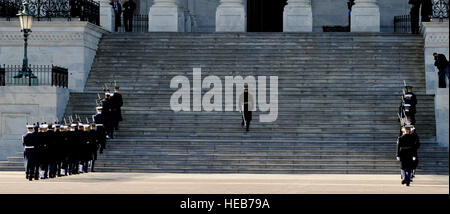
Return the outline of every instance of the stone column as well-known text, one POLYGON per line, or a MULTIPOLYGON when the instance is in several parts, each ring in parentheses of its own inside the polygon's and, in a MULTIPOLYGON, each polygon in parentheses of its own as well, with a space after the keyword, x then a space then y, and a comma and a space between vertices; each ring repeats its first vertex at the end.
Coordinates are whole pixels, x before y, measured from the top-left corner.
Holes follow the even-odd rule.
POLYGON ((154 0, 154 4, 152 6, 149 11, 149 32, 184 32, 184 14, 183 10, 179 6, 177 0, 154 0))
POLYGON ((114 31, 114 13, 111 5, 110 4, 110 0, 99 0, 100 4, 100 26, 109 31, 112 32, 114 31))
POLYGON ((216 14, 216 32, 246 32, 246 15, 245 8, 241 0, 220 0, 220 4, 217 9, 216 14))
POLYGON ((312 8, 311 4, 311 0, 288 0, 288 4, 285 6, 283 16, 283 32, 312 32, 313 28, 312 8))
POLYGON ((351 18, 351 32, 380 32, 380 14, 379 7, 377 4, 376 0, 356 0, 354 5, 352 9, 351 18))

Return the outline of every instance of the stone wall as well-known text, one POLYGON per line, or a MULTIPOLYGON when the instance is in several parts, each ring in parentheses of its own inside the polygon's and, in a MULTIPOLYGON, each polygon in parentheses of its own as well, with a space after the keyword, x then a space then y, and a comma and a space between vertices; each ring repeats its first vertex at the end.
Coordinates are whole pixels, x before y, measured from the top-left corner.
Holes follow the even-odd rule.
POLYGON ((440 53, 446 55, 447 59, 449 59, 449 22, 431 22, 429 23, 423 23, 422 33, 425 41, 424 53, 425 63, 426 93, 435 95, 435 108, 436 130, 436 134, 438 143, 448 148, 449 144, 449 88, 444 89, 438 88, 438 71, 434 64, 435 61, 432 53, 440 53))
POLYGON ((65 88, 60 88, 48 86, 39 86, 35 87, 21 86, 9 86, 7 87, 0 87, 0 160, 5 160, 9 156, 16 156, 18 152, 23 151, 23 147, 21 143, 21 137, 26 131, 25 124, 40 121, 54 122, 58 118, 62 118, 69 98, 69 90, 65 88))
MULTIPOLYGON (((90 69, 98 47, 98 43, 103 33, 108 33, 102 28, 87 22, 71 21, 58 21, 44 22, 42 21, 33 23, 32 33, 29 37, 28 56, 30 64, 39 65, 48 65, 52 64, 69 68, 69 89, 72 91, 83 91, 90 69)), ((23 35, 20 31, 18 19, 10 21, 0 21, 0 64, 21 65, 23 58, 23 35)))

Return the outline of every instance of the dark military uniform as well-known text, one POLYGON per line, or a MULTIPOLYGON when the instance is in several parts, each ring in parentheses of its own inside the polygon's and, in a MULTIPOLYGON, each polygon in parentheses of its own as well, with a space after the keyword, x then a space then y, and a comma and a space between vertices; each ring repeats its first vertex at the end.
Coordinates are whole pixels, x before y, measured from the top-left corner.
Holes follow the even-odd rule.
POLYGON ((252 119, 253 100, 253 97, 247 92, 249 91, 244 91, 239 100, 240 103, 239 104, 243 113, 242 118, 241 126, 246 126, 246 130, 247 132, 249 131, 250 123, 252 119))
POLYGON ((100 153, 103 153, 103 151, 106 147, 106 140, 105 136, 106 136, 104 125, 105 123, 105 119, 103 113, 97 113, 94 117, 94 121, 96 125, 96 132, 97 144, 100 145, 100 153))
POLYGON ((106 98, 101 101, 103 109, 102 108, 102 113, 104 117, 104 126, 106 134, 107 135, 111 138, 113 138, 114 130, 114 122, 112 111, 113 106, 111 100, 111 98, 106 98))
POLYGON ((49 177, 52 178, 56 177, 56 170, 57 152, 58 154, 57 148, 57 144, 58 142, 56 141, 55 134, 54 130, 49 129, 47 132, 48 148, 48 161, 49 177))
POLYGON ((417 158, 417 149, 419 148, 420 144, 417 136, 416 136, 412 134, 405 134, 401 136, 400 136, 397 141, 397 157, 399 157, 401 162, 401 168, 404 173, 405 177, 402 183, 407 183, 405 184, 409 185, 411 178, 412 170, 414 169, 415 165, 415 160, 413 160, 413 157, 417 158))
POLYGON ((22 139, 24 148, 24 162, 26 174, 26 178, 30 180, 31 181, 35 176, 36 172, 35 172, 37 161, 36 159, 37 157, 36 134, 37 133, 30 132, 29 133, 25 134, 22 139))
POLYGON ((48 132, 38 132, 37 134, 38 148, 38 158, 39 166, 41 173, 42 173, 41 178, 45 179, 48 178, 48 166, 50 161, 49 156, 49 151, 48 147, 49 137, 47 133, 48 132))
POLYGON ((64 171, 65 172, 60 175, 65 176, 69 173, 70 153, 70 143, 71 138, 68 136, 71 135, 71 132, 67 131, 63 131, 65 132, 61 132, 61 149, 60 153, 61 165, 61 171, 64 170, 64 171))
POLYGON ((72 131, 68 132, 68 153, 69 151, 68 160, 68 171, 69 175, 74 174, 78 174, 78 170, 79 152, 79 132, 75 126, 75 131, 72 131))
POLYGON ((122 95, 118 93, 114 93, 114 94, 111 98, 111 112, 113 127, 116 130, 118 130, 119 122, 123 120, 121 110, 122 105, 123 107, 123 102, 122 95))
POLYGON ((92 172, 96 171, 94 170, 95 160, 97 160, 97 153, 99 145, 98 141, 97 136, 96 130, 92 129, 91 128, 88 135, 90 139, 89 149, 91 165, 91 172, 92 172))

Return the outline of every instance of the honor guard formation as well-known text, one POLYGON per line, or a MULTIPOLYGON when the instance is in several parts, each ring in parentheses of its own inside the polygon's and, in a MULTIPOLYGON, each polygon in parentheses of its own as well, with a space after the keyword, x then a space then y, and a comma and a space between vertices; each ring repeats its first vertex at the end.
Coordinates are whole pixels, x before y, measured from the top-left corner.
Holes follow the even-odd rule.
POLYGON ((69 117, 70 124, 64 117, 64 125, 59 122, 54 122, 54 124, 40 123, 38 122, 32 125, 27 124, 27 133, 23 136, 24 156, 24 160, 26 179, 33 180, 52 178, 82 173, 95 172, 94 166, 98 151, 102 154, 106 146, 106 140, 114 137, 114 130, 118 130, 119 122, 122 121, 121 110, 123 103, 122 96, 118 93, 120 88, 116 85, 114 88, 114 93, 110 93, 107 87, 104 89, 105 93, 105 97, 96 101, 97 105, 96 110, 96 114, 92 116, 92 122, 86 117, 86 124, 82 123, 81 118, 76 115, 74 120, 72 116, 69 117))
POLYGON ((416 96, 412 91, 412 87, 405 84, 405 88, 403 89, 402 100, 399 109, 398 115, 401 127, 400 133, 397 142, 397 152, 396 154, 397 158, 401 163, 401 184, 406 184, 408 187, 413 180, 415 176, 415 172, 418 165, 418 150, 420 146, 420 142, 415 126, 416 122, 415 117, 417 100, 416 96))

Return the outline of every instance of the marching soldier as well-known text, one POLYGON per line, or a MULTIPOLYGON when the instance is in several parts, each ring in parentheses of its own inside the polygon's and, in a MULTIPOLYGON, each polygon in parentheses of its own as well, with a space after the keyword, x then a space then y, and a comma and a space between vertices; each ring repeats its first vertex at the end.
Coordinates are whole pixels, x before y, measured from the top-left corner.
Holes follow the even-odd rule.
POLYGON ((106 138, 108 139, 110 138, 114 138, 113 133, 114 135, 113 119, 112 108, 112 104, 109 91, 105 93, 105 98, 101 101, 102 105, 102 113, 104 117, 104 126, 106 134, 106 138))
POLYGON ((24 161, 26 177, 29 181, 32 181, 33 177, 35 177, 35 170, 37 161, 36 158, 37 158, 36 153, 36 134, 34 131, 34 125, 27 125, 26 128, 27 128, 27 132, 22 138, 22 140, 24 148, 24 161))
POLYGON ((76 158, 76 153, 77 141, 79 137, 78 135, 77 128, 78 124, 74 123, 70 125, 70 130, 67 134, 68 139, 68 164, 67 162, 68 173, 69 175, 76 174, 78 173, 76 168, 77 168, 76 158))
POLYGON ((104 149, 106 148, 106 135, 104 125, 105 119, 103 113, 102 115, 102 110, 103 108, 99 106, 99 107, 96 108, 97 113, 96 114, 94 117, 94 121, 96 128, 96 132, 97 142, 100 146, 100 154, 102 154, 104 149))
POLYGON ((57 143, 56 141, 54 128, 52 124, 49 124, 49 127, 47 133, 48 156, 48 164, 49 178, 53 178, 56 177, 56 156, 58 152, 56 146, 57 148, 57 143))
POLYGON ((88 166, 89 162, 91 159, 91 144, 93 144, 92 139, 89 133, 90 133, 90 125, 86 124, 85 124, 81 127, 83 127, 83 131, 81 133, 81 160, 80 164, 82 167, 81 171, 84 173, 88 173, 88 166))
POLYGON ((253 96, 248 92, 248 87, 246 84, 244 87, 244 93, 240 95, 239 102, 240 111, 242 112, 242 118, 241 127, 246 127, 246 132, 248 132, 249 131, 250 123, 252 119, 253 100, 253 96))
POLYGON ((48 126, 46 123, 39 125, 39 132, 37 133, 38 151, 38 159, 39 165, 40 171, 39 169, 41 179, 47 179, 48 177, 49 154, 48 148, 48 144, 49 140, 47 132, 48 126))
POLYGON ((418 150, 420 147, 420 140, 418 135, 414 126, 412 127, 411 128, 411 133, 416 140, 417 140, 415 150, 416 157, 414 161, 413 162, 412 171, 410 180, 411 180, 412 183, 414 178, 415 178, 416 170, 418 166, 419 163, 418 150))
POLYGON ((84 134, 84 124, 82 124, 79 120, 78 124, 78 128, 76 132, 78 137, 77 136, 75 151, 76 156, 75 157, 76 170, 77 174, 83 173, 83 157, 84 139, 85 139, 84 134))
POLYGON ((68 171, 69 155, 69 150, 68 152, 69 146, 69 140, 68 135, 69 127, 65 125, 63 125, 62 127, 61 125, 60 141, 59 146, 60 144, 59 156, 60 166, 58 172, 59 176, 67 176, 68 171))
POLYGON ((91 142, 89 149, 90 156, 90 160, 91 172, 95 172, 94 168, 95 164, 95 160, 97 160, 97 153, 99 145, 96 131, 96 124, 92 123, 90 125, 89 135, 91 142))
POLYGON ((411 181, 412 171, 414 167, 415 161, 417 158, 417 150, 419 146, 419 142, 418 137, 412 134, 411 130, 411 126, 405 126, 403 129, 403 135, 398 138, 397 143, 397 160, 401 161, 402 184, 406 184, 406 186, 409 186, 411 181))
POLYGON ((111 93, 111 107, 112 107, 111 111, 113 124, 113 128, 116 130, 120 129, 119 128, 119 122, 123 120, 121 112, 121 108, 123 105, 123 101, 122 96, 119 92, 119 86, 115 86, 114 89, 114 93, 111 93))
POLYGON ((415 113, 416 111, 417 100, 416 95, 411 91, 413 91, 413 87, 411 86, 405 86, 405 88, 403 92, 403 103, 408 104, 411 106, 411 110, 415 113))

